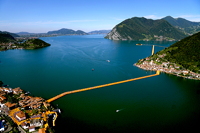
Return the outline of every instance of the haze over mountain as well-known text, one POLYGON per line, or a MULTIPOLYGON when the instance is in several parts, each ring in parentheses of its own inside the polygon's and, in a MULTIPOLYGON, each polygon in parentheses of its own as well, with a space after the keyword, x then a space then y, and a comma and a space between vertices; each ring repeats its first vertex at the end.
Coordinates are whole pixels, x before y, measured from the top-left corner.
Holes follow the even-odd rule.
POLYGON ((165 16, 167 17, 161 18, 167 21, 172 25, 181 30, 187 34, 192 34, 196 33, 200 31, 200 22, 194 22, 187 20, 183 18, 174 18, 170 16, 165 16))
POLYGON ((136 17, 132 17, 134 18, 127 19, 120 23, 115 26, 110 33, 109 32, 105 38, 106 38, 114 40, 179 40, 185 37, 187 36, 182 32, 173 26, 168 22, 166 20, 162 19, 157 20, 147 19, 143 17, 142 18, 136 17))
POLYGON ((23 35, 28 35, 41 34, 46 34, 44 33, 35 33, 23 32, 19 32, 14 34, 23 35))
POLYGON ((47 32, 47 34, 51 34, 60 35, 85 35, 89 34, 85 32, 80 30, 75 31, 71 29, 61 28, 63 29, 52 31, 47 32))
POLYGON ((107 34, 112 30, 94 30, 96 31, 91 31, 87 33, 89 34, 107 34))

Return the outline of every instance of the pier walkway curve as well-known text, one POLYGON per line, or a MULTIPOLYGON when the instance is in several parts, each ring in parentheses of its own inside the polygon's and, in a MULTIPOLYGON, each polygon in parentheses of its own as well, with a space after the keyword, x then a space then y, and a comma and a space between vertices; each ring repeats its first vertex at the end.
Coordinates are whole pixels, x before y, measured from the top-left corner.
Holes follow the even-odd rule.
POLYGON ((65 92, 58 95, 54 97, 47 100, 48 103, 49 101, 49 103, 66 95, 69 94, 80 92, 94 89, 105 87, 119 84, 128 82, 141 79, 147 78, 159 75, 160 73, 160 71, 157 71, 156 74, 150 75, 145 76, 131 79, 121 81, 105 84, 92 87, 85 88, 71 91, 65 92))

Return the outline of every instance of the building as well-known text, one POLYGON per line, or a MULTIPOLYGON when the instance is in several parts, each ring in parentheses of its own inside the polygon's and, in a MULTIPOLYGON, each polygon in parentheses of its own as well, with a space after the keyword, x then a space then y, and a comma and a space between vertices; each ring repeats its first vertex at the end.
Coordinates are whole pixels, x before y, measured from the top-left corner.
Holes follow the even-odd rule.
POLYGON ((7 102, 6 101, 5 106, 9 108, 7 109, 11 109, 15 108, 16 104, 17 103, 13 103, 7 102))
POLYGON ((19 94, 23 92, 22 88, 21 90, 20 87, 17 88, 13 89, 13 94, 19 94))
POLYGON ((27 129, 29 128, 28 124, 25 122, 24 122, 21 124, 22 128, 27 129))
POLYGON ((12 93, 12 91, 13 93, 12 88, 4 88, 4 91, 8 93, 12 93))
POLYGON ((20 111, 17 113, 16 114, 16 118, 20 121, 27 119, 26 118, 26 116, 24 112, 20 111))
POLYGON ((35 126, 30 126, 29 128, 29 132, 31 132, 35 131, 35 126))
POLYGON ((6 98, 7 97, 1 96, 0 97, 0 103, 2 103, 6 98))
POLYGON ((45 130, 45 128, 40 128, 42 129, 39 129, 38 133, 46 133, 45 130))

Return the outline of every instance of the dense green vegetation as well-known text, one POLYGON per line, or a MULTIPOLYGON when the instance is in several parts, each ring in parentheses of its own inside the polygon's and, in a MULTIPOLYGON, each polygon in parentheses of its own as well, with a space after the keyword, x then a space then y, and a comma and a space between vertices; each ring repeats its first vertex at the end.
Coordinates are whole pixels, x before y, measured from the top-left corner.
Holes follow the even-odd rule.
MULTIPOLYGON (((169 38, 177 40, 179 40, 187 36, 182 32, 176 28, 174 27, 165 20, 164 19, 158 20, 147 19, 143 17, 141 18, 135 17, 128 19, 127 19, 122 22, 113 28, 114 30, 115 28, 119 35, 120 33, 121 38, 131 40, 141 40, 145 39, 150 40, 157 40, 160 36, 162 40, 165 40, 169 38)), ((105 38, 109 38, 108 36, 105 38)))
POLYGON ((18 37, 20 36, 14 33, 12 33, 5 31, 0 31, 0 33, 5 34, 9 34, 13 37, 18 37))
POLYGON ((15 38, 9 34, 7 33, 2 33, 1 31, 0 36, 0 43, 6 43, 15 41, 15 38))
POLYGON ((35 49, 44 47, 49 46, 51 45, 39 39, 31 39, 23 40, 25 39, 19 40, 17 41, 16 39, 9 34, 7 33, 0 33, 0 51, 11 49, 16 49, 20 48, 25 49, 35 49))
POLYGON ((160 55, 167 54, 163 57, 166 59, 171 62, 179 64, 185 68, 197 73, 200 73, 200 32, 185 38, 178 42, 177 42, 169 47, 157 53, 158 54, 160 55))
POLYGON ((43 48, 42 47, 50 46, 51 45, 39 39, 30 39, 28 40, 23 43, 16 45, 20 48, 31 49, 43 48))

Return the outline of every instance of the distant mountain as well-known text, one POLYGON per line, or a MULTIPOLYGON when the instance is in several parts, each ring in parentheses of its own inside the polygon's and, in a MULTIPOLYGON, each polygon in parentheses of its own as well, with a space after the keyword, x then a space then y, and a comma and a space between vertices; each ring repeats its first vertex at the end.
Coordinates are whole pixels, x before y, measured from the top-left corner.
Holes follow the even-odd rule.
POLYGON ((85 32, 80 30, 75 31, 71 29, 61 28, 63 29, 52 31, 47 32, 48 35, 86 35, 89 34, 85 32))
POLYGON ((38 34, 40 33, 35 33, 23 32, 19 32, 14 34, 23 35, 29 35, 38 34))
POLYGON ((113 28, 111 32, 109 32, 105 38, 111 39, 114 40, 179 40, 185 37, 187 36, 182 32, 176 28, 174 27, 165 20, 163 19, 157 20, 147 19, 143 17, 142 18, 136 17, 132 17, 134 18, 127 19, 117 25, 113 28))
POLYGON ((94 31, 88 32, 88 34, 107 34, 112 30, 96 30, 94 31))
POLYGON ((168 17, 161 18, 167 21, 172 25, 179 29, 180 29, 186 33, 187 34, 192 34, 196 33, 200 31, 200 22, 192 22, 187 20, 183 18, 174 18, 170 16, 166 16, 168 17))

